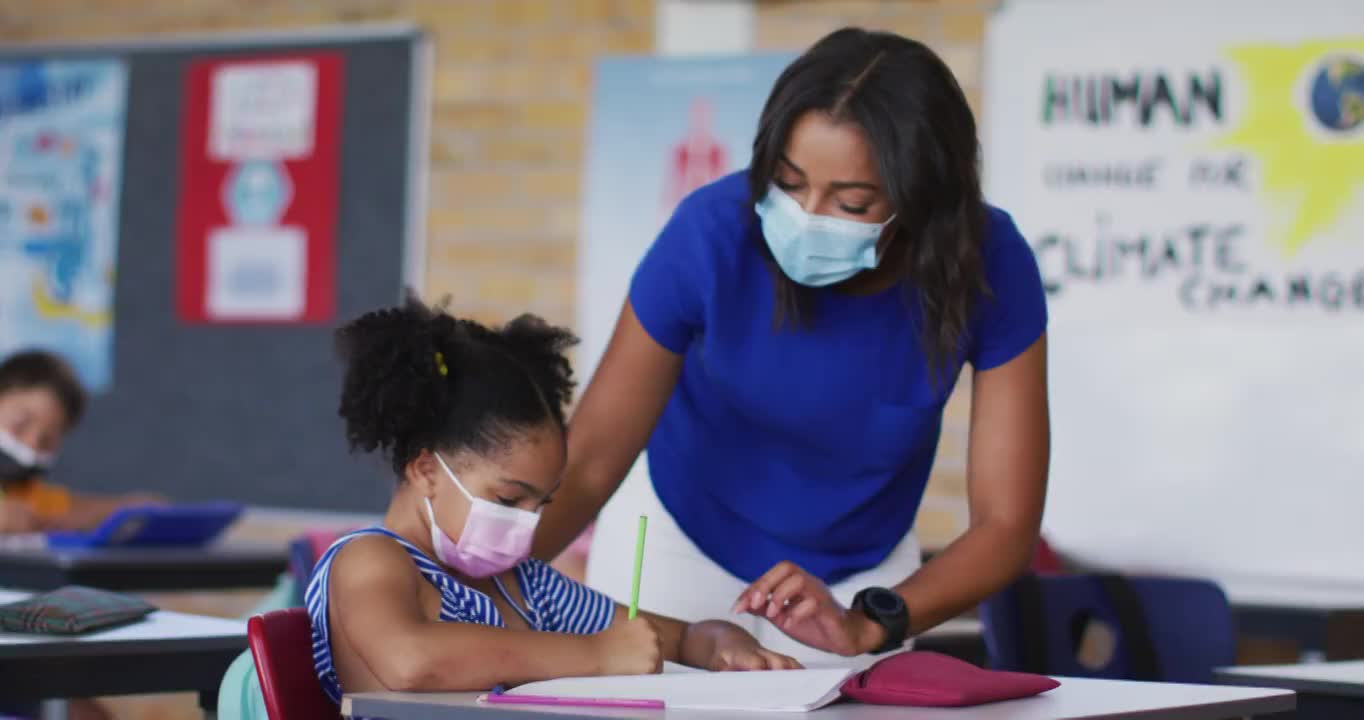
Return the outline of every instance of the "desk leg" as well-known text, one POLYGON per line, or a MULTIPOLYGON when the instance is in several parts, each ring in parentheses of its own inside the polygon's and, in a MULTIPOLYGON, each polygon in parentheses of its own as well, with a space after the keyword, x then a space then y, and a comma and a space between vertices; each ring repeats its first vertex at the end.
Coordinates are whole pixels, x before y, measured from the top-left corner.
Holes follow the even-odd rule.
POLYGON ((41 716, 43 720, 67 720, 68 714, 66 700, 46 700, 41 703, 41 716))
POLYGON ((218 686, 209 689, 199 691, 199 704, 205 720, 215 720, 217 716, 216 712, 218 704, 218 686))

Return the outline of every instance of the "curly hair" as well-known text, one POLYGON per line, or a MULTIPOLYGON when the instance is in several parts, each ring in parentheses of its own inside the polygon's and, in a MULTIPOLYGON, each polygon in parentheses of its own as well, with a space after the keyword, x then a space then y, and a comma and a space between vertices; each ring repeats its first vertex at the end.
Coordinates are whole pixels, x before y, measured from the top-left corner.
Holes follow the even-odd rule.
POLYGON ((548 422, 562 429, 565 425, 564 406, 570 401, 575 382, 564 351, 578 341, 569 330, 552 326, 534 315, 522 315, 501 328, 490 328, 471 320, 454 318, 441 306, 429 307, 411 295, 402 306, 370 312, 337 330, 337 351, 346 365, 339 408, 351 450, 384 452, 401 479, 407 465, 424 450, 469 451, 482 455, 493 453, 527 430, 548 422))

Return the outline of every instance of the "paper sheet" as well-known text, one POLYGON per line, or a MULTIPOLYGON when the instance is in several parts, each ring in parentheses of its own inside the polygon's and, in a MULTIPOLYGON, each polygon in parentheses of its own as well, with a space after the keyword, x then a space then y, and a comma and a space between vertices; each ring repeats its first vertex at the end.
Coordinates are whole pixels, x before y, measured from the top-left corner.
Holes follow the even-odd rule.
POLYGON ((663 674, 634 676, 613 676, 590 678, 566 678, 527 684, 510 691, 512 695, 539 695, 580 698, 618 698, 662 700, 669 709, 789 712, 805 712, 820 708, 838 699, 841 685, 855 672, 849 668, 737 672, 702 672, 668 663, 663 674))

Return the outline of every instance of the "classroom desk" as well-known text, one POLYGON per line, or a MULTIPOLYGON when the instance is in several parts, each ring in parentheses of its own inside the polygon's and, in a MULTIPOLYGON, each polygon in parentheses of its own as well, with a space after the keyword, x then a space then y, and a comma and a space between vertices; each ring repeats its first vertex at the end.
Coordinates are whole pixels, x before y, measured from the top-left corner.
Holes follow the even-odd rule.
POLYGON ((169 548, 58 550, 11 548, 0 549, 0 586, 41 591, 74 584, 126 592, 203 591, 273 587, 287 567, 287 551, 283 546, 238 544, 232 543, 197 549, 169 548))
MULTIPOLYGON (((140 622, 80 636, 29 635, 0 632, 0 697, 6 702, 27 702, 64 698, 196 691, 206 712, 216 712, 218 687, 228 666, 247 646, 245 621, 205 617, 158 610, 140 622)), ((30 593, 0 590, 0 603, 21 599, 30 593)))
POLYGON ((1299 647, 1304 660, 1341 660, 1364 659, 1364 588, 1310 585, 1304 582, 1229 581, 1222 584, 1233 607, 1239 633, 1243 635, 1293 641, 1299 647))
POLYGON ((449 718, 483 718, 489 720, 554 720, 567 717, 595 720, 599 718, 666 718, 670 720, 715 720, 722 717, 775 718, 809 717, 821 720, 1051 720, 1117 718, 1128 720, 1224 720, 1231 717, 1251 717, 1291 711, 1294 707, 1294 694, 1287 690, 1145 683, 1061 678, 1061 687, 1037 697, 970 708, 949 709, 888 707, 839 703, 811 713, 731 713, 711 711, 661 711, 595 710, 586 708, 492 707, 477 704, 474 693, 426 694, 378 692, 348 695, 343 699, 342 714, 348 717, 383 717, 389 720, 445 720, 449 718))
POLYGON ((1298 713, 1300 717, 1327 720, 1364 717, 1364 661, 1268 666, 1246 666, 1220 669, 1214 672, 1218 681, 1230 685, 1284 688, 1298 692, 1298 713))

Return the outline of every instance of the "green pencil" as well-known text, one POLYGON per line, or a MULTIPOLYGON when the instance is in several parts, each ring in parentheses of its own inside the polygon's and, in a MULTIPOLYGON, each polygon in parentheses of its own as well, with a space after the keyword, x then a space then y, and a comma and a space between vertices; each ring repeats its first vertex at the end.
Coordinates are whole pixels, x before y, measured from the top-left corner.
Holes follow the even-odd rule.
POLYGON ((635 619, 638 611, 639 597, 647 523, 647 516, 641 514, 639 518, 633 574, 631 597, 628 616, 629 619, 635 619))

